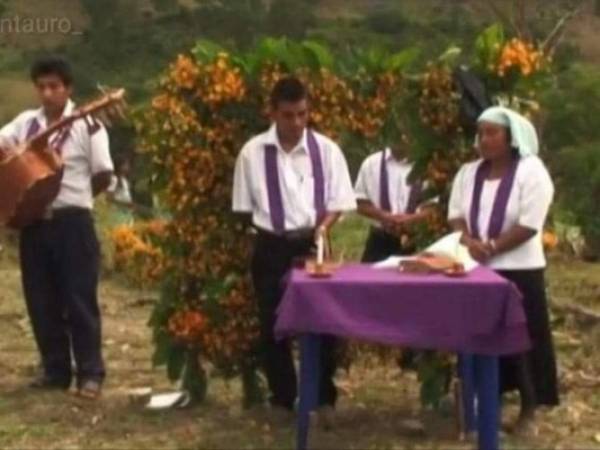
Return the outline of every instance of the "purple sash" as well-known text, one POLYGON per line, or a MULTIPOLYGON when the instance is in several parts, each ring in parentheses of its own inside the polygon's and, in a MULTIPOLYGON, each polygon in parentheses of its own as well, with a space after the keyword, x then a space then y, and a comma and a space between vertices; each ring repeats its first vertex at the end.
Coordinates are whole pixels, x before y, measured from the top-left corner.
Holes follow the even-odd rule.
MULTIPOLYGON (((270 144, 265 146, 265 166, 267 189, 271 221, 273 228, 276 233, 281 233, 285 231, 285 215, 283 205, 277 160, 277 154, 278 150, 276 146, 270 144)), ((325 184, 323 167, 319 147, 315 137, 311 130, 307 130, 307 139, 308 149, 311 161, 314 183, 314 202, 318 224, 322 221, 326 213, 325 202, 325 184)))
MULTIPOLYGON (((380 208, 389 212, 391 211, 391 204, 389 194, 389 184, 388 177, 386 151, 383 149, 382 154, 380 169, 380 208)), ((410 191, 406 209, 406 213, 413 214, 416 210, 421 199, 422 189, 422 183, 417 182, 410 186, 410 191)))
POLYGON ((28 140, 32 138, 37 134, 40 129, 40 126, 37 120, 38 119, 33 118, 30 123, 26 134, 26 140, 28 140))
MULTIPOLYGON (((487 238, 492 239, 497 238, 501 233, 505 218, 508 202, 514 183, 515 177, 519 162, 519 157, 514 157, 509 168, 509 169, 502 178, 495 197, 488 227, 487 238)), ((470 213, 470 223, 471 235, 477 239, 481 239, 478 221, 479 217, 481 197, 483 188, 483 184, 490 172, 491 166, 488 161, 483 161, 479 166, 476 173, 470 213)))
MULTIPOLYGON (((69 126, 62 129, 49 144, 58 154, 62 154, 62 148, 70 134, 70 126, 69 126)), ((26 135, 26 141, 32 138, 39 132, 41 128, 37 119, 33 118, 29 125, 26 135)))
POLYGON ((85 122, 88 130, 89 135, 92 136, 98 131, 102 128, 100 122, 93 117, 87 116, 85 116, 84 119, 85 122))
POLYGON ((386 211, 391 211, 391 204, 389 194, 389 184, 386 157, 386 152, 387 151, 383 150, 381 159, 380 170, 380 208, 386 211))
POLYGON ((50 144, 51 146, 58 154, 62 154, 62 150, 65 143, 70 134, 70 126, 68 126, 61 130, 57 135, 52 141, 50 144))

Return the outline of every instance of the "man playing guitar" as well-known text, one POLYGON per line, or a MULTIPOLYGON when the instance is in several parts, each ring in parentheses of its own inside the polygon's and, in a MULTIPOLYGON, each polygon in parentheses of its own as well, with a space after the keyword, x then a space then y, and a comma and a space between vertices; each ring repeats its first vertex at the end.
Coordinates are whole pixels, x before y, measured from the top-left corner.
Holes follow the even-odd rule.
MULTIPOLYGON (((43 374, 31 383, 32 387, 50 389, 69 389, 75 374, 78 395, 94 399, 100 395, 105 372, 101 349, 101 322, 97 294, 100 260, 100 251, 92 216, 93 198, 109 187, 113 170, 107 130, 98 122, 79 119, 53 134, 48 140, 49 148, 61 156, 64 166, 58 194, 47 210, 45 217, 20 229, 20 256, 23 288, 28 311, 44 370, 43 374), (72 373, 71 353, 74 357, 76 373, 72 373)), ((25 111, 0 130, 0 147, 16 146, 30 139, 41 131, 73 113, 75 104, 70 100, 73 81, 69 64, 60 57, 45 57, 35 62, 31 69, 31 77, 41 104, 39 109, 25 111)))

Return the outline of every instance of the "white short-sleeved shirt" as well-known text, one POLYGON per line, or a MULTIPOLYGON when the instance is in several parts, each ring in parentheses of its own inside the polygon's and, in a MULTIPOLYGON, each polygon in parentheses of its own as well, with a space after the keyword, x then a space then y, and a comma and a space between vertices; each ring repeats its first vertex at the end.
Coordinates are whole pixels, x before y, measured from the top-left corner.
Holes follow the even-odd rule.
MULTIPOLYGON (((516 225, 520 225, 536 231, 536 236, 512 250, 498 255, 492 258, 486 265, 498 270, 516 270, 539 269, 546 266, 546 261, 543 250, 542 233, 544 225, 554 194, 554 187, 548 171, 542 161, 536 156, 522 157, 518 165, 514 183, 508 202, 502 233, 516 225)), ((455 178, 450 199, 448 216, 449 220, 463 219, 469 224, 469 219, 476 173, 482 159, 462 166, 455 178)), ((493 205, 500 180, 486 180, 483 185, 478 222, 482 240, 488 240, 487 234, 493 205)))
POLYGON ((381 176, 381 161, 382 155, 385 155, 388 175, 388 188, 391 211, 394 214, 405 214, 407 209, 412 186, 408 182, 408 177, 414 165, 404 160, 400 161, 394 158, 390 149, 386 149, 370 155, 364 160, 359 171, 355 185, 355 193, 357 200, 367 200, 374 204, 378 209, 382 207, 380 200, 381 176))
MULTIPOLYGON (((297 146, 289 152, 284 151, 278 139, 275 124, 269 130, 254 137, 244 145, 236 161, 233 190, 232 207, 234 212, 252 213, 254 226, 274 232, 270 216, 265 167, 265 145, 274 145, 278 148, 277 159, 286 231, 316 227, 316 211, 314 203, 314 182, 310 157, 307 142, 307 130, 297 146)), ((334 212, 350 211, 356 209, 356 202, 346 161, 340 147, 326 136, 313 132, 320 150, 325 182, 325 204, 327 211, 334 212)))
MULTIPOLYGON (((91 135, 84 120, 77 120, 72 124, 69 135, 62 147, 62 156, 64 164, 64 172, 58 197, 52 202, 51 209, 57 209, 68 207, 79 207, 89 209, 93 208, 93 197, 91 181, 93 175, 103 172, 113 172, 113 164, 110 154, 108 133, 103 126, 91 135)), ((41 130, 46 129, 47 121, 42 109, 24 111, 11 122, 0 129, 0 142, 14 146, 25 141, 27 137, 27 133, 33 120, 37 120, 41 130)), ((75 104, 69 99, 63 113, 64 117, 73 113, 75 104)), ((49 141, 54 139, 56 135, 51 135, 49 141)))

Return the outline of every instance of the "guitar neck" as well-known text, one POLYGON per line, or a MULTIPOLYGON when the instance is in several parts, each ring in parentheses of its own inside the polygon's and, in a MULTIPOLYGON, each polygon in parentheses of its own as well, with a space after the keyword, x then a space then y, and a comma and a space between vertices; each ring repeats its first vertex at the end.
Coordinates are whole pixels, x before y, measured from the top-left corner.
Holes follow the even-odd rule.
POLYGON ((78 115, 74 114, 75 115, 68 116, 62 119, 48 127, 44 130, 38 133, 32 140, 38 141, 48 139, 51 135, 60 130, 66 127, 71 125, 74 121, 80 118, 78 115))
POLYGON ((43 142, 49 138, 54 133, 70 125, 75 121, 88 116, 92 116, 105 109, 113 107, 121 103, 125 93, 124 89, 120 89, 111 94, 108 94, 97 100, 91 102, 73 111, 71 115, 62 118, 57 122, 53 124, 46 129, 38 133, 31 141, 43 142))

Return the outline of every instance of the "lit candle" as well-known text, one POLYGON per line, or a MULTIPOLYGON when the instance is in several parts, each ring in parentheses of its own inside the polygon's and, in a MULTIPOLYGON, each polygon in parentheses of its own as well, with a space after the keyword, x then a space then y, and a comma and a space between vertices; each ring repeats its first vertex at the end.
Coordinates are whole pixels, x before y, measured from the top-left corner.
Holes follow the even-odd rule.
POLYGON ((317 265, 321 266, 322 264, 323 266, 324 258, 324 238, 322 234, 320 234, 317 240, 317 265))

